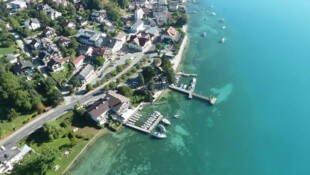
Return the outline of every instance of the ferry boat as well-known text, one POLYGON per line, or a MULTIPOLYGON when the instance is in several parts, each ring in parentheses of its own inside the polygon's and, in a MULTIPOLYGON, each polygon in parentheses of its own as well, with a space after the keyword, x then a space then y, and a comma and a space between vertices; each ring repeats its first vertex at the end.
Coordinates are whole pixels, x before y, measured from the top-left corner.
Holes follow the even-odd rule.
POLYGON ((152 135, 153 136, 157 138, 161 138, 159 139, 164 138, 168 137, 164 134, 159 132, 153 132, 152 135))
POLYGON ((169 125, 171 124, 169 120, 165 118, 163 118, 162 121, 164 124, 169 125))
POLYGON ((225 43, 226 39, 224 36, 219 42, 221 43, 225 43))

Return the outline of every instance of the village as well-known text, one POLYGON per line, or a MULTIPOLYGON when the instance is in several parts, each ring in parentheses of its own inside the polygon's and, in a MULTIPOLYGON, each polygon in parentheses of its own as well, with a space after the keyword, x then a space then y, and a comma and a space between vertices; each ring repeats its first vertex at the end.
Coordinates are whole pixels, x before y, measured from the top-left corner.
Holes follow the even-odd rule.
MULTIPOLYGON (((4 52, 0 52, 1 61, 7 67, 5 73, 15 75, 18 80, 31 84, 35 83, 36 87, 44 85, 45 92, 38 91, 39 96, 46 95, 37 106, 39 113, 48 114, 53 108, 57 109, 58 105, 73 103, 74 99, 78 99, 99 88, 99 93, 94 94, 93 100, 79 102, 75 106, 75 110, 83 111, 96 125, 107 126, 113 130, 117 130, 132 117, 144 104, 151 104, 158 94, 175 81, 173 65, 170 61, 178 54, 181 43, 185 36, 185 32, 181 29, 187 22, 185 1, 149 0, 109 2, 105 4, 99 1, 33 0, 16 0, 12 1, 1 2, 1 8, 4 12, 0 20, 1 30, 6 39, 1 39, 1 46, 4 52)), ((11 173, 14 165, 32 150, 26 143, 19 148, 15 146, 2 145, 0 155, 0 173, 11 173)), ((22 120, 15 116, 12 121, 22 120)), ((12 132, 19 128, 14 127, 12 132)), ((79 129, 73 128, 75 132, 79 129)))

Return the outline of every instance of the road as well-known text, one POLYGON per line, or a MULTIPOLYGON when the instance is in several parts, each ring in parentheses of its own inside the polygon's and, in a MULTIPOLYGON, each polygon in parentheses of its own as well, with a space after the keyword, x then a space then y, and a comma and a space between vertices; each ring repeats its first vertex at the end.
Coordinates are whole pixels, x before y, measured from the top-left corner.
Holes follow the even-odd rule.
MULTIPOLYGON (((74 108, 75 104, 77 104, 77 102, 81 102, 84 104, 90 101, 94 101, 100 98, 104 98, 104 94, 96 95, 93 94, 99 94, 101 90, 101 88, 107 85, 111 82, 116 80, 118 78, 125 74, 136 64, 142 59, 144 54, 142 53, 136 56, 136 58, 132 60, 131 64, 127 67, 120 73, 114 77, 91 92, 84 95, 75 95, 71 97, 70 96, 70 100, 66 100, 63 104, 47 112, 42 114, 34 120, 28 123, 21 128, 19 129, 9 136, 1 140, 0 141, 0 146, 4 146, 7 149, 11 149, 11 148, 16 146, 19 141, 23 138, 32 133, 43 125, 45 122, 56 119, 64 114, 68 111, 74 108)), ((2 151, 1 149, 0 152, 2 151)))

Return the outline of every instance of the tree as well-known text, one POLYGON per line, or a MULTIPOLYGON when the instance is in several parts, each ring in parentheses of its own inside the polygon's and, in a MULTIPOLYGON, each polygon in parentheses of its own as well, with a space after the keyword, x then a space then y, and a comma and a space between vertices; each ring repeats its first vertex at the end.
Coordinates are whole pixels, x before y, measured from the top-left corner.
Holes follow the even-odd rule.
POLYGON ((60 91, 55 87, 51 88, 50 88, 47 93, 48 103, 49 101, 50 105, 56 106, 60 104, 64 101, 64 99, 60 91))
POLYGON ((123 66, 119 65, 116 67, 116 71, 118 72, 122 72, 123 70, 123 66))
POLYGON ((87 84, 86 87, 87 92, 89 92, 93 90, 94 89, 92 84, 87 84))
POLYGON ((15 109, 11 108, 10 108, 7 115, 7 119, 10 121, 11 121, 19 116, 20 116, 20 112, 19 114, 15 109))
POLYGON ((78 48, 79 44, 74 37, 71 37, 70 40, 70 47, 75 50, 78 48))
POLYGON ((161 43, 157 43, 156 46, 156 50, 159 57, 163 48, 163 45, 161 43))
POLYGON ((107 14, 108 18, 109 18, 114 21, 118 21, 119 20, 121 16, 120 11, 121 11, 119 7, 114 2, 110 1, 106 10, 107 10, 107 14))
POLYGON ((110 82, 109 87, 110 90, 114 90, 116 87, 117 86, 115 82, 110 82))
POLYGON ((94 59, 94 64, 99 67, 102 66, 103 66, 103 65, 105 61, 105 59, 101 56, 96 56, 94 59))
POLYGON ((137 78, 138 86, 141 86, 145 84, 145 81, 143 76, 142 73, 139 73, 137 78))
POLYGON ((78 80, 78 76, 77 78, 76 76, 72 78, 71 81, 71 85, 75 88, 80 87, 82 85, 79 79, 78 80))
POLYGON ((117 2, 120 8, 121 7, 123 9, 124 9, 128 8, 129 4, 129 1, 127 0, 118 0, 117 2))
POLYGON ((38 105, 37 103, 37 110, 40 112, 44 111, 45 107, 46 108, 43 103, 39 103, 38 105))
POLYGON ((47 137, 49 140, 53 140, 61 137, 63 133, 63 129, 61 128, 59 124, 54 121, 51 121, 44 123, 43 128, 42 126, 43 132, 47 137))
POLYGON ((20 25, 18 21, 12 17, 9 17, 8 20, 10 24, 14 30, 18 30, 20 27, 20 25))
POLYGON ((0 14, 0 18, 4 19, 8 17, 10 14, 10 12, 8 8, 7 9, 7 5, 4 1, 0 1, 0 9, 1 13, 0 14))
POLYGON ((142 72, 142 74, 144 78, 145 82, 147 82, 151 80, 156 74, 154 69, 152 68, 154 67, 148 66, 144 68, 142 72))
POLYGON ((155 89, 155 81, 153 79, 151 80, 147 83, 147 88, 151 91, 153 92, 155 89))
POLYGON ((120 86, 117 88, 117 92, 122 95, 127 97, 131 97, 132 95, 132 89, 128 86, 120 86))

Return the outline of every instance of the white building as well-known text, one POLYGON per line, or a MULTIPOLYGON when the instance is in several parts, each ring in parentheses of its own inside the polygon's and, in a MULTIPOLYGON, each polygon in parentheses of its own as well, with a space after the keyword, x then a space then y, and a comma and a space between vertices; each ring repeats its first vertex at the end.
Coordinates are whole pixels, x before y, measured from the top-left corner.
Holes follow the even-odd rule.
POLYGON ((29 20, 25 21, 25 27, 31 30, 35 30, 41 27, 39 20, 36 18, 30 18, 29 20))
POLYGON ((135 12, 134 13, 135 20, 141 20, 143 18, 144 14, 144 12, 142 8, 136 8, 135 12))
POLYGON ((137 33, 140 31, 142 31, 144 28, 144 22, 140 20, 137 21, 132 25, 130 29, 131 29, 132 32, 137 33))
POLYGON ((174 28, 170 26, 165 33, 161 36, 161 40, 167 39, 177 42, 179 41, 181 37, 181 33, 174 28))
POLYGON ((27 5, 25 1, 15 0, 13 1, 8 4, 9 8, 11 8, 12 11, 15 12, 22 9, 26 9, 27 7, 27 5))
POLYGON ((78 74, 78 78, 80 79, 82 83, 86 83, 90 77, 94 72, 94 67, 92 65, 88 64, 88 65, 84 67, 82 71, 78 74))

